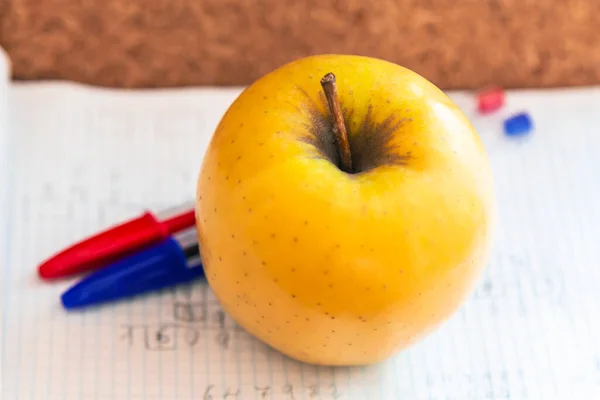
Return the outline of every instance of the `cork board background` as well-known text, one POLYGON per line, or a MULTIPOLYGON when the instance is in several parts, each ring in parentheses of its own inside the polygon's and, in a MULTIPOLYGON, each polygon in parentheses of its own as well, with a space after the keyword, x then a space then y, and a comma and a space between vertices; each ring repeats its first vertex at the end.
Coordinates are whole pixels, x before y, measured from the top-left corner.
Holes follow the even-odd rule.
POLYGON ((12 59, 15 79, 63 79, 98 85, 117 87, 165 87, 199 85, 245 85, 288 61, 315 53, 351 53, 378 57, 412 68, 444 89, 473 88, 494 84, 510 87, 550 87, 600 84, 600 0, 303 0, 0 0, 0 43, 12 59))

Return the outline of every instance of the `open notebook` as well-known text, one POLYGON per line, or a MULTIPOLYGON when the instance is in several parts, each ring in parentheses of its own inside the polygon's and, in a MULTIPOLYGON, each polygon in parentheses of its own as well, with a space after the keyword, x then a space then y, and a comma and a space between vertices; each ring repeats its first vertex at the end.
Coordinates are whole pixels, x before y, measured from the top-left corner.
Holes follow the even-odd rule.
POLYGON ((73 282, 43 283, 36 278, 37 263, 72 242, 147 209, 159 210, 193 200, 196 176, 213 129, 240 89, 196 89, 143 92, 113 91, 62 83, 8 84, 6 73, 1 80, 2 101, 8 89, 10 101, 0 102, 0 153, 10 159, 2 168, 3 217, 1 250, 2 272, 1 300, 2 400, 133 399, 410 399, 422 400, 569 399, 600 399, 600 101, 598 89, 510 93, 506 109, 487 118, 476 115, 471 94, 449 93, 473 120, 488 148, 496 177, 501 217, 493 259, 470 299, 450 321, 414 347, 379 365, 362 368, 317 368, 290 360, 249 336, 222 312, 209 288, 203 282, 81 312, 67 313, 59 305, 59 294, 73 282), (523 109, 531 113, 536 131, 523 140, 507 139, 502 133, 502 118, 523 109))

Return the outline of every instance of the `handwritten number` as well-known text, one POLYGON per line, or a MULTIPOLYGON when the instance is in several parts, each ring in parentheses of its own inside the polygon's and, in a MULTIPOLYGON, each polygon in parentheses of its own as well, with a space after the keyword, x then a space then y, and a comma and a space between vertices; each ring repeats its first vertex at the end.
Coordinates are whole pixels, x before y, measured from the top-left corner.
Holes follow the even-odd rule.
POLYGON ((206 322, 206 309, 202 303, 190 303, 176 302, 173 306, 173 315, 176 320, 187 322, 206 322))
POLYGON ((231 396, 237 398, 239 395, 240 391, 238 388, 237 391, 233 393, 232 393, 229 388, 226 393, 223 395, 223 399, 226 399, 231 396))
POLYGON ((175 304, 174 305, 174 317, 176 320, 180 320, 188 322, 193 321, 193 316, 192 309, 190 304, 183 304, 177 303, 175 304))
POLYGON ((217 323, 219 327, 219 328, 224 329, 225 327, 225 314, 222 310, 218 310, 215 316, 215 318, 217 323))
POLYGON ((204 393, 203 400, 213 400, 214 398, 210 393, 210 392, 214 387, 214 385, 209 385, 206 389, 204 393))
POLYGON ((286 384, 283 388, 283 392, 290 395, 290 399, 294 400, 293 386, 290 384, 286 384))
POLYGON ((269 392, 271 389, 272 388, 268 386, 266 387, 259 387, 255 386, 255 389, 260 392, 260 395, 262 399, 266 399, 269 394, 269 392))
POLYGON ((173 335, 173 333, 177 328, 177 326, 172 324, 164 324, 155 331, 151 337, 146 330, 146 346, 147 350, 159 351, 164 350, 175 350, 177 347, 176 339, 173 335))
POLYGON ((185 339, 188 345, 188 346, 192 347, 198 342, 199 338, 199 333, 197 329, 190 327, 188 327, 185 332, 185 339))
POLYGON ((229 346, 229 334, 227 331, 223 331, 218 334, 216 339, 218 344, 222 349, 227 350, 229 346))
POLYGON ((134 327, 132 326, 128 326, 124 328, 127 329, 127 332, 121 337, 125 340, 127 340, 130 347, 133 345, 133 331, 134 327))
POLYGON ((157 342, 162 343, 168 343, 170 339, 169 338, 168 336, 164 336, 160 330, 156 332, 156 338, 157 342))

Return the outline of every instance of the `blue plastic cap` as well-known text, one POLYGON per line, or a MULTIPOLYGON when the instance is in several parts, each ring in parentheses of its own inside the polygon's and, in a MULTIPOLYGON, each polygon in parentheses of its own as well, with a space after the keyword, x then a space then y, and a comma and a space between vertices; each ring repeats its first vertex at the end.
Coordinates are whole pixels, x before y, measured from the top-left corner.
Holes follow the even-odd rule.
POLYGON ((520 113, 504 121, 504 129, 506 134, 510 136, 520 135, 527 133, 531 130, 533 125, 530 116, 526 113, 520 113))
POLYGON ((204 277, 204 271, 201 265, 190 268, 182 248, 172 237, 155 246, 117 262, 88 276, 64 293, 61 297, 62 304, 67 310, 116 300, 141 294, 146 292, 153 291, 204 277))

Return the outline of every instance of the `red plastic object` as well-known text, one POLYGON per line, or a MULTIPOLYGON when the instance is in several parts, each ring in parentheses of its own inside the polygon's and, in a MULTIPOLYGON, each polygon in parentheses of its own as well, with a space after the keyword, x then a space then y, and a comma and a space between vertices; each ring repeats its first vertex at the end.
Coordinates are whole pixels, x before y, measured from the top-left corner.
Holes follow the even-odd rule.
POLYGON ((504 104, 504 91, 499 88, 493 87, 483 91, 478 94, 477 100, 478 108, 479 112, 484 113, 490 113, 495 111, 501 108, 504 104))
POLYGON ((162 222, 169 234, 175 233, 195 225, 195 213, 194 209, 189 211, 175 215, 173 217, 166 219, 162 222))
POLYGON ((93 270, 112 263, 125 256, 130 255, 134 252, 165 239, 171 234, 191 226, 195 223, 195 211, 191 210, 174 216, 163 221, 159 221, 153 214, 146 212, 141 216, 123 223, 86 239, 71 246, 52 257, 40 265, 38 271, 40 277, 44 279, 58 278, 93 270))

